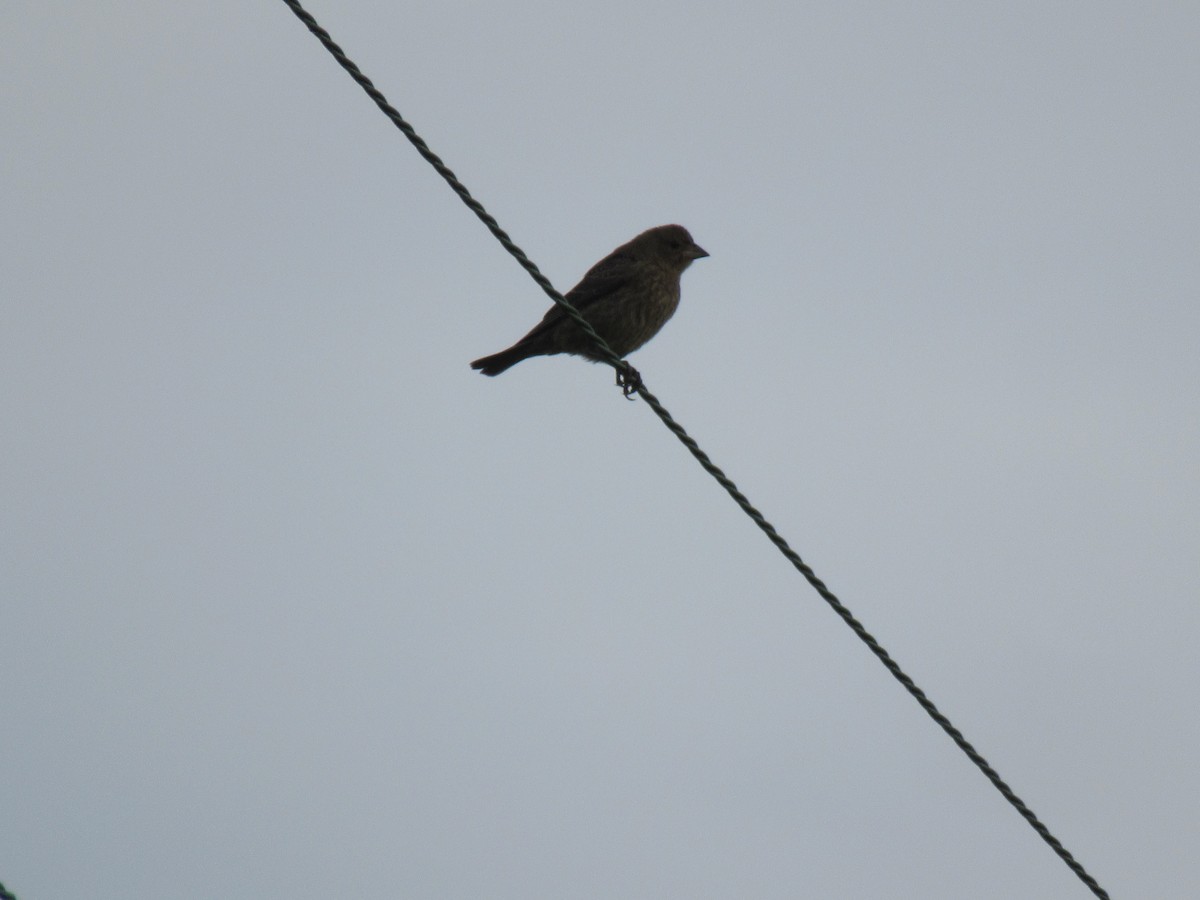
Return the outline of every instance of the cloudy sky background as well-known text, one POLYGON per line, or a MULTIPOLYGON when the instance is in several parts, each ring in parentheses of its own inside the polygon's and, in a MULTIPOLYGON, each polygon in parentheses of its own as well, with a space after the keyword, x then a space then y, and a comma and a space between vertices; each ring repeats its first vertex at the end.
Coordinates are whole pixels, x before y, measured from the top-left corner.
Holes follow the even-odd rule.
MULTIPOLYGON (((1090 894, 640 403, 623 401, 608 369, 565 358, 532 360, 491 381, 466 365, 520 337, 548 305, 538 289, 283 4, 15 1, 1 7, 0 138, 0 880, 21 898, 334 897, 1067 898, 1090 894)), ((1194 3, 512 3, 313 0, 307 6, 563 291, 606 252, 648 226, 681 221, 712 255, 687 271, 680 313, 634 361, 655 393, 1114 897, 1195 898, 1200 834, 1200 464, 1200 6, 1194 3)))

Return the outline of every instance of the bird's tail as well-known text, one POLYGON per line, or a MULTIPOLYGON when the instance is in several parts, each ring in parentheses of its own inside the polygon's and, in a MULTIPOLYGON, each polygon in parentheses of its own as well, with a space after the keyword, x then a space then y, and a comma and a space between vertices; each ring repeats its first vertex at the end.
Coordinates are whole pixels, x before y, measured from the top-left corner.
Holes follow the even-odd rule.
POLYGON ((537 353, 520 343, 498 353, 478 359, 470 363, 471 368, 479 371, 488 376, 495 376, 503 372, 515 364, 537 353))

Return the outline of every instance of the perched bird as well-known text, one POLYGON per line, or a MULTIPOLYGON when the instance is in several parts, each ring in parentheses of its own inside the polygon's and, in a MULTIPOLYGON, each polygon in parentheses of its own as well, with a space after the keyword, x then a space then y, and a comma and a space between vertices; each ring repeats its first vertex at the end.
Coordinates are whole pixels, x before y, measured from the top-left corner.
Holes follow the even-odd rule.
MULTIPOLYGON (((565 297, 621 358, 636 350, 652 338, 675 312, 680 300, 680 276, 694 260, 710 255, 695 243, 686 229, 679 225, 664 225, 647 230, 599 261, 565 297)), ((596 361, 603 361, 593 340, 587 336, 557 303, 530 332, 510 348, 470 363, 472 368, 494 377, 524 359, 539 355, 574 354, 596 361)), ((636 372, 629 367, 628 373, 636 379, 636 372)), ((618 383, 629 385, 618 375, 618 383)))

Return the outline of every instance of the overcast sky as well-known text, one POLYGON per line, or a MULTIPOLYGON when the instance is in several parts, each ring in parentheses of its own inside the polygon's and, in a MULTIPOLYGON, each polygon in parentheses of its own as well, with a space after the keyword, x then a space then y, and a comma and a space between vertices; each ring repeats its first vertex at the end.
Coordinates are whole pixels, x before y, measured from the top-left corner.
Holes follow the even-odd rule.
MULTIPOLYGON (((549 301, 282 3, 10 0, 0 7, 0 223, 0 880, 22 900, 371 898, 888 898, 1057 900, 1091 895, 649 412, 614 389, 611 369, 564 357, 531 360, 492 380, 466 365, 515 341, 542 315, 549 301)), ((613 248, 649 226, 679 221, 711 255, 685 273, 680 312, 634 360, 649 386, 1114 898, 1194 899, 1200 890, 1200 221, 1200 3, 1094 2, 515 3, 313 0, 307 6, 562 291, 613 248)))

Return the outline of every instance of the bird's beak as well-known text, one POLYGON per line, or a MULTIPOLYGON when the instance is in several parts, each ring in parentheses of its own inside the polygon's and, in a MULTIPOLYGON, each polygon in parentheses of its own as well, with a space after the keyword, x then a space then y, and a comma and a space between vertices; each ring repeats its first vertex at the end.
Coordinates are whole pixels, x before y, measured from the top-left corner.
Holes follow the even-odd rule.
POLYGON ((690 258, 694 260, 701 258, 709 257, 711 255, 698 245, 693 243, 690 252, 690 258))

